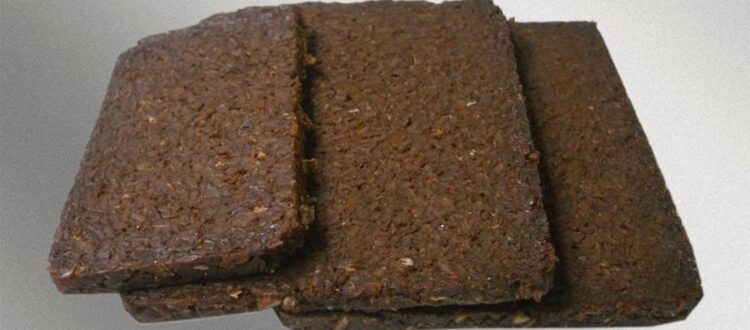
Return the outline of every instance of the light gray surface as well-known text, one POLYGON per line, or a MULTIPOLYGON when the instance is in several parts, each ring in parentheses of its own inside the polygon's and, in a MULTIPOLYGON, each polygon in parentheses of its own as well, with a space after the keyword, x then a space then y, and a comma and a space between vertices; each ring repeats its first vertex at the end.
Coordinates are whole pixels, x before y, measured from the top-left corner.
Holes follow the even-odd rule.
MULTIPOLYGON (((190 25, 214 13, 272 1, 88 1, 12 2, 0 0, 0 255, 0 329, 122 329, 139 328, 162 329, 272 329, 281 327, 270 311, 167 324, 139 325, 123 311, 117 295, 59 295, 46 273, 48 249, 63 205, 96 118, 117 55, 147 35, 190 25)), ((662 327, 672 329, 740 329, 750 324, 747 310, 750 285, 746 279, 750 271, 750 96, 750 1, 623 1, 605 4, 594 0, 570 2, 552 1, 497 1, 508 17, 514 16, 520 21, 561 20, 597 20, 661 166, 695 250, 704 284, 705 297, 687 321, 662 327)))

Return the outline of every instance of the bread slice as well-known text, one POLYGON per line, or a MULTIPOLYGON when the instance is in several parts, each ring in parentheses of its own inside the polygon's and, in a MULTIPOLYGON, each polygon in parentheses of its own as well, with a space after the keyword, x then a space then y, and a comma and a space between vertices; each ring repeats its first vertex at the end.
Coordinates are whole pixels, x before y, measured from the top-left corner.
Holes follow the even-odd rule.
POLYGON ((301 63, 304 52, 298 16, 291 9, 252 9, 233 16, 216 16, 196 26, 147 38, 121 56, 115 69, 102 109, 68 200, 50 254, 50 274, 62 292, 97 292, 150 287, 271 271, 300 244, 312 218, 302 190, 303 116, 301 112, 301 63))
POLYGON ((414 309, 360 313, 338 311, 295 314, 276 309, 283 324, 296 330, 337 329, 386 329, 508 327, 636 326, 653 325, 684 319, 702 298, 702 290, 693 252, 649 145, 595 23, 518 23, 511 26, 536 144, 542 151, 543 184, 546 188, 544 197, 553 237, 560 260, 553 290, 538 304, 530 301, 493 305, 414 309))
POLYGON ((295 312, 328 309, 387 310, 418 306, 496 303, 521 299, 538 299, 549 289, 555 259, 541 202, 541 188, 538 173, 538 153, 533 147, 507 25, 499 9, 487 1, 461 1, 437 5, 424 2, 372 2, 356 4, 313 4, 298 6, 307 29, 314 33, 317 74, 312 80, 312 109, 318 135, 316 151, 318 189, 316 222, 302 256, 272 276, 127 293, 123 294, 127 309, 140 321, 158 321, 256 310, 276 306, 295 312))

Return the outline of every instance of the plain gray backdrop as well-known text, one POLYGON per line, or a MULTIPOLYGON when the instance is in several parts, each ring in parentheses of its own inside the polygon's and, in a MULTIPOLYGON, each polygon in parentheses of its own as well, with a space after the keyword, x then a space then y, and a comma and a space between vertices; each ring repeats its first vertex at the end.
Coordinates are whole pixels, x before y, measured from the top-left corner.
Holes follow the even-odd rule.
MULTIPOLYGON (((200 320, 147 325, 138 324, 123 310, 118 295, 60 295, 47 275, 47 255, 58 218, 93 126, 117 55, 145 36, 191 25, 212 14, 252 5, 280 3, 271 1, 0 1, 0 329, 275 329, 281 327, 272 312, 250 313, 200 320)), ((694 247, 705 290, 704 299, 686 321, 661 327, 665 329, 738 329, 750 326, 750 192, 750 1, 497 1, 507 15, 521 21, 586 20, 597 21, 652 145, 694 247)))

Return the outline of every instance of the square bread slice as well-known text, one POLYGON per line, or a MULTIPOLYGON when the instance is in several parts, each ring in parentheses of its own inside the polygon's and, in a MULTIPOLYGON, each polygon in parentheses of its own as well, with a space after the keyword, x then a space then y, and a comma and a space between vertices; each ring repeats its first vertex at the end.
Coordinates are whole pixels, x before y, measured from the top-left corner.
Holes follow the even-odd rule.
POLYGON ((240 15, 215 17, 196 26, 147 38, 119 58, 98 120, 62 216, 50 254, 50 273, 61 292, 98 292, 149 287, 270 271, 302 242, 312 217, 301 184, 302 131, 300 106, 302 85, 300 73, 304 47, 299 18, 291 9, 267 9, 246 10, 240 15))
POLYGON ((434 308, 429 307, 371 313, 359 313, 338 311, 295 314, 276 309, 283 324, 296 330, 339 329, 410 329, 425 328, 635 326, 653 325, 684 319, 702 298, 702 290, 693 252, 650 147, 603 40, 594 23, 518 23, 511 26, 536 144, 542 152, 544 198, 553 238, 560 260, 554 286, 540 304, 529 301, 493 305, 434 308))
POLYGON ((255 310, 277 306, 296 312, 327 309, 378 310, 410 307, 492 303, 523 299, 539 299, 550 288, 555 260, 542 203, 538 168, 539 153, 534 149, 517 74, 508 25, 499 9, 487 1, 464 1, 433 4, 422 2, 370 2, 355 4, 308 4, 299 7, 306 28, 314 34, 311 48, 317 59, 317 72, 312 79, 312 110, 318 136, 314 155, 317 162, 316 221, 302 255, 272 276, 124 293, 126 308, 140 321, 158 321, 255 310))

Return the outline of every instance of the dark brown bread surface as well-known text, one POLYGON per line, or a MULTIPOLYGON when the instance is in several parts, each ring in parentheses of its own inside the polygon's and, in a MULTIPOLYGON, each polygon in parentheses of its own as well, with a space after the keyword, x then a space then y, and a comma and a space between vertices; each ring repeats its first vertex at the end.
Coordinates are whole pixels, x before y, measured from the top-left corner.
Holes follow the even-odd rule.
POLYGON ((381 329, 534 326, 544 327, 651 325, 684 319, 703 296, 699 277, 691 248, 646 138, 602 39, 593 23, 545 23, 541 24, 512 24, 512 32, 536 144, 542 152, 544 198, 553 238, 560 261, 554 287, 541 304, 526 302, 468 307, 418 308, 395 312, 385 311, 371 314, 336 312, 292 314, 277 310, 283 323, 292 329, 381 329))
POLYGON ((346 5, 305 5, 300 7, 306 27, 315 33, 318 74, 313 80, 314 117, 317 123, 317 219, 303 256, 271 277, 126 293, 124 299, 127 309, 140 321, 159 321, 255 310, 279 305, 291 311, 335 309, 376 310, 421 306, 488 303, 540 297, 547 290, 553 273, 554 256, 541 203, 541 190, 537 167, 538 154, 533 148, 507 25, 499 10, 486 1, 464 1, 436 5, 423 2, 375 2, 346 5))
POLYGON ((121 56, 117 64, 97 123, 63 213, 50 254, 50 273, 61 292, 96 292, 190 282, 194 280, 268 271, 299 244, 310 220, 299 193, 301 145, 301 127, 298 120, 301 91, 300 66, 303 48, 298 15, 288 9, 257 9, 230 18, 219 16, 193 27, 147 38, 121 56))

